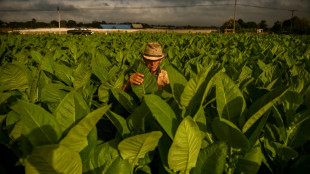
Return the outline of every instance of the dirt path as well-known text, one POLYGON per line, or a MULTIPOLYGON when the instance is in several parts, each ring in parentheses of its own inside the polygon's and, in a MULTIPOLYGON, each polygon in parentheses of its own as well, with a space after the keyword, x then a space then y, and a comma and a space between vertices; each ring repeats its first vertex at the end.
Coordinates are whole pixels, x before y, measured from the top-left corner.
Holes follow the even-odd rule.
MULTIPOLYGON (((89 29, 91 30, 95 33, 101 33, 105 34, 115 32, 126 32, 130 33, 141 32, 149 32, 154 33, 159 32, 172 33, 170 32, 179 33, 208 33, 215 32, 218 30, 212 29, 204 29, 200 30, 188 29, 177 29, 173 30, 167 29, 89 29)), ((74 28, 41 28, 37 29, 31 29, 15 30, 11 32, 18 32, 21 34, 44 34, 48 33, 59 34, 66 34, 68 29, 69 30, 73 29, 74 28)))

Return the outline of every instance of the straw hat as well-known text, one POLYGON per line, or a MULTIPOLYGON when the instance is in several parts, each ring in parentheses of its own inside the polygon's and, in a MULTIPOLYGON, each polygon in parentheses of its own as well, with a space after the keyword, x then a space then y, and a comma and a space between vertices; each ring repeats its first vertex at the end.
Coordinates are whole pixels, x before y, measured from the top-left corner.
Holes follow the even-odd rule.
POLYGON ((151 60, 159 60, 163 58, 167 55, 167 53, 163 53, 162 50, 162 48, 160 44, 156 43, 148 43, 145 48, 145 51, 140 54, 146 59, 151 60))

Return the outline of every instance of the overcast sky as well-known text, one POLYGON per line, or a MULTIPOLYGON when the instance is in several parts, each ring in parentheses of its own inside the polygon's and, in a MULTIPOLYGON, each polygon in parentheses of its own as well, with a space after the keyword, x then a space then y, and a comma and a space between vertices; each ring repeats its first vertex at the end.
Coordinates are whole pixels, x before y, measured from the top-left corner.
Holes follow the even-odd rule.
MULTIPOLYGON (((13 21, 30 21, 33 17, 38 21, 50 22, 52 20, 58 20, 57 7, 60 7, 61 17, 62 21, 71 19, 78 22, 105 21, 109 23, 133 22, 141 22, 150 24, 171 25, 217 26, 221 26, 224 22, 234 17, 234 0, 0 0, 0 20, 8 22, 13 21)), ((251 21, 259 22, 264 19, 271 28, 276 20, 285 20, 291 18, 292 12, 289 10, 296 10, 293 15, 301 18, 305 17, 310 21, 310 0, 237 0, 236 19, 242 19, 246 22, 251 21)))

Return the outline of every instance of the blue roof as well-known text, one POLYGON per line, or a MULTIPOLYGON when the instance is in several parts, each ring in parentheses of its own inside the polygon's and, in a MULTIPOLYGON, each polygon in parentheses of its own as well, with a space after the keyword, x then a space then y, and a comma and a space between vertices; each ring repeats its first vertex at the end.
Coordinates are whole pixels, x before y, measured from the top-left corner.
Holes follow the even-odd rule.
POLYGON ((101 24, 100 26, 104 29, 131 29, 131 25, 115 25, 101 24))

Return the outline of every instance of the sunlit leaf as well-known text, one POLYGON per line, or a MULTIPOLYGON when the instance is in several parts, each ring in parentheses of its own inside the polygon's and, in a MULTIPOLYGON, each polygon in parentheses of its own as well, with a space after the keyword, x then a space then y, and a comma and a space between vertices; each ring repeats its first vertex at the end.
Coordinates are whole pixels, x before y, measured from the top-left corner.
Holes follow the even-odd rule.
POLYGON ((128 159, 130 163, 136 165, 138 164, 138 160, 139 158, 143 158, 147 152, 152 151, 157 147, 159 139, 161 138, 162 134, 160 131, 153 131, 153 132, 137 135, 127 138, 120 142, 121 143, 117 146, 123 159, 128 159))
POLYGON ((82 173, 82 162, 79 153, 71 150, 71 149, 65 146, 61 145, 47 145, 43 146, 35 147, 28 159, 25 166, 25 173, 28 174, 38 174, 59 173, 69 174, 72 173, 82 173))
POLYGON ((168 156, 168 160, 169 168, 173 169, 175 172, 179 171, 182 173, 188 173, 192 168, 196 166, 197 159, 201 146, 202 139, 201 138, 199 129, 197 125, 194 121, 190 116, 186 116, 180 124, 177 130, 175 137, 171 146, 169 150, 168 156))
POLYGON ((67 136, 62 139, 60 143, 62 145, 64 145, 68 147, 72 150, 78 152, 79 152, 88 145, 87 138, 87 136, 99 120, 107 111, 107 110, 112 106, 109 105, 102 107, 90 113, 86 116, 68 132, 67 136))
POLYGON ((176 131, 176 127, 178 124, 177 118, 174 112, 168 104, 158 96, 154 95, 150 94, 152 95, 146 95, 144 98, 146 103, 152 114, 158 122, 168 135, 171 139, 173 139, 175 131, 176 131))

